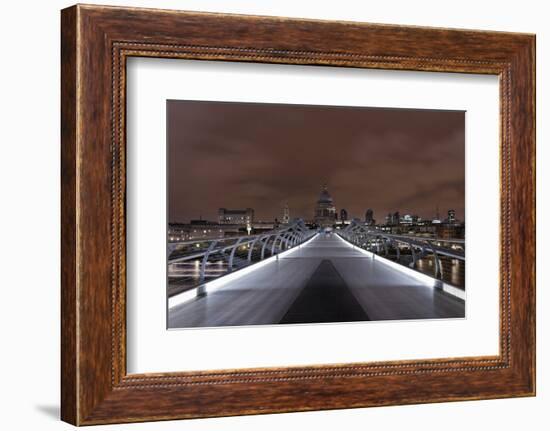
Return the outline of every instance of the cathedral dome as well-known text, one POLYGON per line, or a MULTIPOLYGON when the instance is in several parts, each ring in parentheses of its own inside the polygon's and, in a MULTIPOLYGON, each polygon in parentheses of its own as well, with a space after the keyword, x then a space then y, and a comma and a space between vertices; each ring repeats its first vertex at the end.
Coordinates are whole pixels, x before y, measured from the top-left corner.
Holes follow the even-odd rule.
POLYGON ((327 189, 327 185, 323 186, 323 190, 321 192, 318 201, 318 203, 332 204, 333 202, 333 200, 329 193, 327 189))

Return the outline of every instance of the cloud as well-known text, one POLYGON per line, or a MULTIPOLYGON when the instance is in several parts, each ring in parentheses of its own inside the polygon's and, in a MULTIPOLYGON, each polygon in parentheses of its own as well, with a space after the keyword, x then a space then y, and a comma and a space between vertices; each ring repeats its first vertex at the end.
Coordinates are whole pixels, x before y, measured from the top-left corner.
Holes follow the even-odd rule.
POLYGON ((436 205, 452 205, 459 215, 464 212, 464 113, 453 111, 326 107, 291 105, 171 101, 168 106, 169 130, 170 219, 183 220, 197 217, 198 213, 214 218, 218 207, 253 207, 259 217, 266 219, 279 215, 283 201, 288 201, 293 215, 310 218, 322 183, 327 182, 338 209, 345 207, 352 216, 363 216, 366 208, 373 208, 379 215, 391 210, 404 210, 425 215, 433 213, 436 205))

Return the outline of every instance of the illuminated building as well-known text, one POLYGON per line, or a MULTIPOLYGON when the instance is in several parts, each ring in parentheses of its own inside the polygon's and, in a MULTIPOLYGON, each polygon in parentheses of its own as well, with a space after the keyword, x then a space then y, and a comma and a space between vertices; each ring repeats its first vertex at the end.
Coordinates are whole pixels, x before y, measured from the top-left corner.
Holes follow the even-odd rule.
POLYGON ((447 222, 450 223, 454 223, 456 220, 456 214, 454 209, 449 209, 448 211, 448 215, 447 222))
POLYGON ((218 215, 219 224, 230 224, 246 226, 247 230, 250 231, 252 224, 254 220, 254 211, 252 208, 240 209, 233 209, 219 208, 218 215))
POLYGON ((288 203, 285 203, 285 207, 284 205, 283 210, 282 223, 284 224, 288 224, 290 220, 290 213, 288 205, 288 203))
POLYGON ((341 209, 340 212, 340 218, 341 222, 344 222, 348 220, 348 214, 346 210, 345 209, 341 209))
POLYGON ((375 224, 374 214, 372 209, 369 208, 366 212, 365 217, 365 224, 371 226, 375 224))
POLYGON ((168 226, 168 242, 180 242, 194 240, 204 240, 220 238, 231 236, 243 235, 243 226, 234 224, 219 224, 214 222, 203 220, 191 220, 190 223, 170 223, 168 226))
POLYGON ((322 190, 317 201, 315 211, 314 222, 321 227, 331 227, 334 225, 336 216, 336 209, 333 203, 333 200, 329 193, 326 185, 324 185, 322 190))

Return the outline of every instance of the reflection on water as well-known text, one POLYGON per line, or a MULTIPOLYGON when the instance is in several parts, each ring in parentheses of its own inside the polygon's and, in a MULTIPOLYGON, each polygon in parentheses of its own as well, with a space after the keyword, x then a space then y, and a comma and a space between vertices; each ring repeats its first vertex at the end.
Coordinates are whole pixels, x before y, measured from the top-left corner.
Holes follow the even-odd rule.
MULTIPOLYGON (((465 262, 460 260, 447 257, 440 257, 443 280, 444 281, 455 286, 465 288, 465 262)), ((435 265, 433 256, 427 256, 417 261, 415 270, 416 269, 428 275, 433 276, 435 275, 435 265)))
MULTIPOLYGON (((201 261, 202 260, 198 259, 193 261, 189 261, 170 264, 168 267, 168 293, 171 295, 187 290, 197 285, 200 279, 201 261)), ((218 277, 224 274, 228 271, 228 264, 223 260, 218 260, 220 261, 207 262, 205 268, 205 281, 218 277)))
MULTIPOLYGON (((198 259, 193 262, 184 262, 171 264, 169 270, 170 277, 178 278, 179 277, 190 277, 198 279, 200 278, 200 271, 201 263, 198 259)), ((227 271, 227 264, 223 261, 219 261, 217 262, 210 262, 206 263, 205 272, 205 277, 215 277, 227 271)))

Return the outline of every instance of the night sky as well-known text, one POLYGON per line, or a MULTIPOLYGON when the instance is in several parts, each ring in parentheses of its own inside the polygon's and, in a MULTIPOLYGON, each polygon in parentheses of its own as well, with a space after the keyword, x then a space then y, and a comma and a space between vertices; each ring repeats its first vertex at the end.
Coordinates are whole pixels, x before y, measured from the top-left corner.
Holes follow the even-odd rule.
POLYGON ((216 221, 218 208, 254 208, 256 220, 281 219, 283 204, 288 201, 291 218, 312 219, 316 201, 323 184, 327 184, 338 212, 344 207, 350 216, 364 219, 366 208, 373 208, 376 221, 381 223, 388 212, 398 211, 402 214, 416 214, 426 218, 434 217, 437 205, 443 218, 449 208, 456 209, 458 219, 464 219, 465 160, 464 111, 450 111, 314 106, 186 101, 168 101, 168 152, 169 222, 184 222, 200 218, 216 221))

